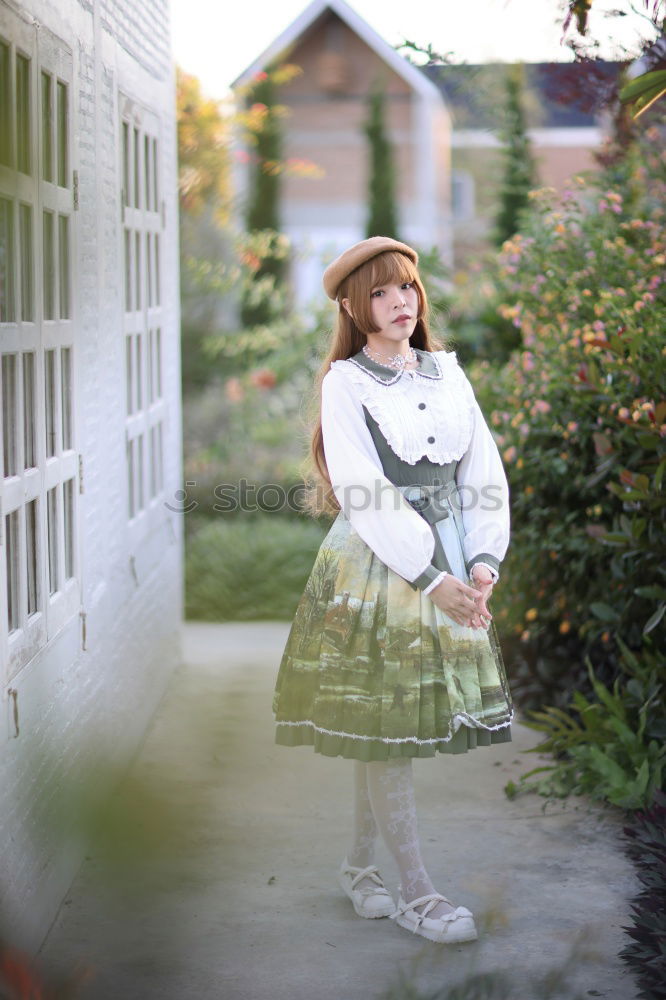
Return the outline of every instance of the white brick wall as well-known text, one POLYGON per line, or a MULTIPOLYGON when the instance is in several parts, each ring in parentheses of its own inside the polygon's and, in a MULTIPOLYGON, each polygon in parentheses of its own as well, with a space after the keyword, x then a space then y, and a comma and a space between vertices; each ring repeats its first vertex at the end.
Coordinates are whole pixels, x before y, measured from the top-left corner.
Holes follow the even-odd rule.
POLYGON ((167 3, 162 0, 104 0, 94 5, 84 0, 27 0, 21 7, 36 19, 35 31, 51 31, 70 46, 74 60, 72 168, 80 172, 80 209, 75 215, 77 330, 76 345, 76 443, 83 460, 84 491, 78 499, 85 648, 78 615, 12 679, 20 727, 17 737, 13 713, 14 700, 5 684, 0 726, 0 886, 0 934, 10 928, 16 943, 34 950, 43 939, 86 849, 76 835, 76 816, 72 817, 71 838, 57 826, 58 803, 92 760, 106 758, 121 768, 128 763, 180 657, 179 626, 182 615, 182 518, 160 503, 150 531, 137 543, 128 534, 125 444, 125 350, 122 328, 122 228, 120 207, 118 89, 158 112, 161 124, 161 173, 166 225, 162 235, 163 353, 164 394, 168 402, 164 455, 165 495, 171 506, 182 481, 175 100, 167 3))

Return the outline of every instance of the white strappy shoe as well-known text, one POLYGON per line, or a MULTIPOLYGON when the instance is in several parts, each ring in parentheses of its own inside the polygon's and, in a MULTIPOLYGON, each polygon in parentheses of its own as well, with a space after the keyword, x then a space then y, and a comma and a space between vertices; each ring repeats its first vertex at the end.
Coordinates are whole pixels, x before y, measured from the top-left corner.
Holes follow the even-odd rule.
POLYGON ((357 915, 367 918, 378 918, 392 915, 395 909, 394 901, 384 886, 383 881, 376 866, 372 865, 362 868, 351 866, 345 857, 338 872, 338 881, 345 894, 351 899, 357 915), (377 885, 357 888, 358 883, 367 876, 377 885))
POLYGON ((401 887, 399 885, 399 898, 397 910, 389 916, 401 926, 432 941, 443 943, 458 943, 477 939, 478 935, 471 911, 463 906, 457 906, 454 911, 435 919, 426 916, 439 900, 454 905, 448 898, 436 892, 422 896, 408 903, 403 901, 401 887), (414 907, 426 903, 421 912, 417 912, 414 907))

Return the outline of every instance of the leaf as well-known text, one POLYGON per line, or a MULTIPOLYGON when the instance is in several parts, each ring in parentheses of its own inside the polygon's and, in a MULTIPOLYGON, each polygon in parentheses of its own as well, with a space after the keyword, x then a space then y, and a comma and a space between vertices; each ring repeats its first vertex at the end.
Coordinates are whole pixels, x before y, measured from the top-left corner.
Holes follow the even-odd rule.
POLYGON ((647 110, 661 97, 666 93, 666 70, 655 70, 641 75, 622 88, 619 95, 622 102, 626 103, 633 100, 633 117, 636 118, 647 110))
POLYGON ((634 593, 639 596, 654 600, 661 598, 666 598, 666 589, 657 585, 652 585, 648 586, 641 586, 634 588, 634 593))
POLYGON ((599 456, 607 455, 614 452, 613 446, 608 435, 605 433, 595 431, 592 434, 596 454, 599 456))
POLYGON ((626 723, 616 716, 611 716, 608 720, 608 725, 617 735, 622 743, 628 748, 634 746, 637 741, 637 735, 626 723))
POLYGON ((535 768, 525 773, 520 776, 520 780, 521 782, 525 779, 537 773, 547 771, 552 771, 557 769, 557 765, 544 765, 535 768))
POLYGON ((608 689, 595 675, 589 655, 585 659, 588 670, 588 674, 594 690, 600 702, 604 704, 608 710, 618 717, 624 720, 626 716, 621 697, 618 696, 618 687, 619 679, 616 679, 614 686, 613 695, 608 689))
POLYGON ((666 89, 666 70, 658 70, 645 73, 632 80, 621 89, 619 93, 620 100, 624 102, 638 97, 654 89, 655 87, 660 86, 666 89))
POLYGON ((590 610, 596 617, 605 622, 609 622, 610 623, 618 621, 619 617, 618 613, 609 605, 603 602, 593 602, 590 606, 590 610))
POLYGON ((599 775, 606 780, 608 784, 617 788, 623 788, 627 783, 628 776, 620 765, 606 754, 597 746, 591 745, 588 749, 593 764, 599 775))
POLYGON ((642 631, 644 635, 648 633, 658 625, 662 618, 666 609, 666 603, 663 603, 653 614, 648 620, 644 626, 642 631))
POLYGON ((661 488, 661 485, 664 474, 666 471, 666 459, 662 459, 656 471, 654 479, 654 483, 655 491, 659 492, 661 488))

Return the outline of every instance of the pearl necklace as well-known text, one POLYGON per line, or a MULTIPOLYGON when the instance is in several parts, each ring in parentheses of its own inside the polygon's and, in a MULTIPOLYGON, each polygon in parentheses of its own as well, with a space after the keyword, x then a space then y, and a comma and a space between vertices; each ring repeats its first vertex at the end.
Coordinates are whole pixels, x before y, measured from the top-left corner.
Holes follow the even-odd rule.
POLYGON ((362 348, 364 354, 372 360, 382 359, 378 362, 389 367, 394 367, 398 369, 403 369, 408 362, 417 362, 417 357, 413 347, 409 346, 407 356, 399 354, 385 358, 368 348, 367 344, 364 344, 362 348), (374 353, 375 358, 371 357, 374 353))

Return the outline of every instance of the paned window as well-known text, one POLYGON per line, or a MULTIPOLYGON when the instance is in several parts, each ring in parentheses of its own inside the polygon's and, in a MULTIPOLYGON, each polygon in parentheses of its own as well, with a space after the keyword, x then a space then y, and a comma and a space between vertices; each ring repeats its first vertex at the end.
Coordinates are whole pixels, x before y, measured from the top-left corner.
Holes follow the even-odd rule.
POLYGON ((75 450, 74 391, 75 335, 73 184, 70 170, 71 142, 72 57, 69 47, 48 32, 39 33, 5 7, 0 33, 0 325, 0 346, 2 474, 2 515, 0 639, 5 681, 10 679, 80 610, 78 537, 78 456, 75 450))
POLYGON ((164 429, 166 406, 163 394, 162 358, 162 331, 163 321, 160 270, 160 247, 163 229, 160 188, 160 155, 159 120, 150 110, 121 95, 120 108, 120 129, 121 143, 119 173, 123 186, 119 196, 123 214, 124 335, 125 341, 127 515, 133 529, 140 531, 149 521, 149 512, 154 509, 164 489, 163 466, 164 429))

